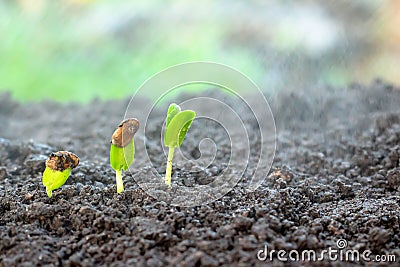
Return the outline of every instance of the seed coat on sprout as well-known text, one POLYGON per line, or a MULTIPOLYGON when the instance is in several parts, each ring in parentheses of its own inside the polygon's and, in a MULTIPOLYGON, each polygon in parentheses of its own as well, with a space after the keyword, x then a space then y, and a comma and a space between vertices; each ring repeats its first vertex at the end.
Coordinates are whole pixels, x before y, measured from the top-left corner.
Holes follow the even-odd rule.
POLYGON ((135 153, 134 136, 139 128, 139 122, 136 118, 131 118, 125 120, 121 122, 114 132, 111 139, 110 156, 110 163, 112 167, 116 172, 116 177, 117 193, 120 193, 124 191, 124 187, 122 177, 122 170, 126 171, 133 162, 135 153))
POLYGON ((73 153, 66 151, 59 151, 54 153, 51 153, 46 161, 46 167, 43 173, 42 180, 43 185, 46 187, 46 192, 49 198, 52 197, 52 191, 59 188, 64 185, 71 173, 72 169, 76 167, 79 163, 79 157, 73 153))

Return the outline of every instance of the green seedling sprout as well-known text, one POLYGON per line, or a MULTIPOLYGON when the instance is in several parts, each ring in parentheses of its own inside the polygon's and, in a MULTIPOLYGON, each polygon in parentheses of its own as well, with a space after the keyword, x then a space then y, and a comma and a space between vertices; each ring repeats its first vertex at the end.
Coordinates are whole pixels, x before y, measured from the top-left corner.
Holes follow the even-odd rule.
POLYGON ((116 172, 116 177, 117 193, 120 193, 124 191, 124 187, 122 177, 122 170, 126 171, 132 163, 134 159, 135 151, 134 141, 133 137, 139 128, 139 123, 137 119, 127 119, 122 121, 112 135, 110 153, 110 163, 112 167, 116 172))
POLYGON ((180 147, 193 121, 196 116, 195 112, 191 110, 187 110, 181 111, 181 108, 176 104, 174 103, 169 106, 166 119, 166 125, 164 135, 164 145, 169 148, 166 171, 165 182, 170 188, 171 182, 172 162, 175 148, 180 147))
POLYGON ((72 169, 76 167, 79 163, 79 158, 74 154, 70 152, 66 151, 59 151, 55 153, 51 153, 49 157, 46 161, 46 167, 43 174, 42 179, 43 184, 46 188, 46 192, 49 198, 53 197, 52 196, 52 191, 59 188, 64 185, 71 173, 72 169))

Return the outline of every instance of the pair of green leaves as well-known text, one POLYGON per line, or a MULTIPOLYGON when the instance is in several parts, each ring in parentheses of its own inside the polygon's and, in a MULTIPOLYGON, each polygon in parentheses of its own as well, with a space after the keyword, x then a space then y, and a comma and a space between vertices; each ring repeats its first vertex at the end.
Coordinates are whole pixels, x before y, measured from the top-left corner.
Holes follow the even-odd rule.
POLYGON ((132 140, 128 145, 122 148, 117 146, 113 144, 111 144, 110 151, 110 163, 113 169, 116 170, 122 170, 126 171, 132 163, 134 160, 135 151, 135 147, 133 139, 132 140))
POLYGON ((46 167, 42 177, 42 182, 45 187, 46 187, 46 192, 49 198, 53 197, 52 196, 52 191, 59 188, 63 185, 64 185, 71 173, 72 171, 71 167, 62 171, 52 170, 51 168, 47 167, 46 167))
POLYGON ((170 188, 171 184, 172 162, 174 154, 174 150, 176 147, 180 147, 193 121, 196 116, 195 112, 191 110, 187 110, 181 111, 181 108, 176 104, 174 103, 169 106, 166 120, 166 124, 164 136, 164 145, 169 147, 169 151, 168 156, 166 170, 165 182, 170 188))
POLYGON ((165 146, 170 147, 180 147, 193 121, 196 116, 195 112, 191 110, 187 110, 181 111, 181 108, 176 104, 174 103, 169 106, 166 121, 166 125, 164 137, 164 142, 165 146))

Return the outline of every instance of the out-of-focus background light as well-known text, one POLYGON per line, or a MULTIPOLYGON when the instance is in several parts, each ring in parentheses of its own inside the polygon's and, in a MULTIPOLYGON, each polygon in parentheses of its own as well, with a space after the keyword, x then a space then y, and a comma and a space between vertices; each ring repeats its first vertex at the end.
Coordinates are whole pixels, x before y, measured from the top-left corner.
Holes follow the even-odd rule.
MULTIPOLYGON (((284 88, 295 90, 327 85, 341 88, 352 82, 369 82, 377 78, 400 84, 400 2, 395 0, 323 1, 302 0, 296 1, 264 1, 258 0, 236 1, 208 1, 158 0, 147 1, 65 0, 61 1, 41 0, 0 0, 0 91, 10 91, 14 98, 22 101, 49 99, 60 101, 70 101, 87 102, 96 97, 103 99, 129 97, 146 79, 169 66, 189 61, 214 61, 232 66, 250 77, 265 91, 272 91, 284 88)), ((158 96, 166 89, 161 87, 159 92, 148 92, 151 98, 158 96)))

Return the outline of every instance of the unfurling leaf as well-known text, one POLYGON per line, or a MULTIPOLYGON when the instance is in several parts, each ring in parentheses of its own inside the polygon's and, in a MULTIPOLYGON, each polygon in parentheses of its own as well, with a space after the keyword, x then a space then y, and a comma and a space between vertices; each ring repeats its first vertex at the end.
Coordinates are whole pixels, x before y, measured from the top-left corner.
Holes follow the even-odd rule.
POLYGON ((168 155, 165 182, 170 188, 171 182, 172 162, 175 148, 181 146, 182 143, 193 121, 196 116, 195 112, 191 110, 186 110, 182 111, 178 105, 173 103, 169 106, 166 119, 166 125, 164 135, 164 145, 169 147, 169 151, 168 155))
POLYGON ((196 116, 195 112, 191 110, 186 110, 178 113, 171 119, 169 123, 166 127, 164 137, 164 144, 169 147, 179 147, 182 143, 193 121, 196 116))

